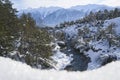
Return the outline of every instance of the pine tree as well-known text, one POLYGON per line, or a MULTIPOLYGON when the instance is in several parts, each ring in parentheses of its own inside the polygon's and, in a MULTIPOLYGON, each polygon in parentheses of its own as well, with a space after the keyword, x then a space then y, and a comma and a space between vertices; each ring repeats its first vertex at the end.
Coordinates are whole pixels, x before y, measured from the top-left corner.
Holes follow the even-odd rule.
POLYGON ((115 30, 115 24, 111 24, 106 28, 105 32, 106 34, 106 38, 109 44, 109 47, 113 46, 111 45, 116 45, 117 40, 116 42, 117 38, 115 30))
POLYGON ((40 60, 40 58, 43 58, 48 59, 51 55, 52 51, 51 53, 51 47, 46 44, 49 44, 51 40, 51 39, 49 34, 43 29, 38 28, 35 23, 35 22, 31 16, 30 14, 24 14, 20 17, 19 22, 20 24, 18 25, 21 25, 20 29, 21 37, 20 35, 21 39, 21 44, 18 49, 18 50, 20 53, 20 54, 25 56, 24 59, 25 57, 25 61, 28 65, 35 66, 36 66, 41 63, 40 60))
POLYGON ((0 53, 3 57, 5 53, 8 54, 8 52, 13 50, 14 46, 13 42, 17 36, 17 26, 16 28, 17 23, 15 22, 17 22, 17 18, 15 14, 16 14, 17 11, 16 10, 12 8, 12 3, 8 0, 0 0, 0 47, 1 45, 0 49, 0 53))

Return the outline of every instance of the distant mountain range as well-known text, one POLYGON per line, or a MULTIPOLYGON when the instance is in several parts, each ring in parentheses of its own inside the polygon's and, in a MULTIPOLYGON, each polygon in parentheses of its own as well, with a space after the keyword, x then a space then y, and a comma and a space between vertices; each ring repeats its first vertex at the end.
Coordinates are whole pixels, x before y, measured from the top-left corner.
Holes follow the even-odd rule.
POLYGON ((19 11, 18 15, 21 15, 23 13, 31 13, 32 16, 36 22, 38 26, 48 26, 53 27, 58 24, 62 23, 66 21, 71 21, 79 19, 85 16, 86 15, 88 15, 92 10, 92 12, 96 12, 100 10, 106 10, 104 9, 110 10, 115 8, 113 7, 103 5, 89 4, 87 5, 82 5, 74 6, 70 8, 65 9, 60 7, 49 7, 47 8, 43 7, 31 9, 33 8, 30 9, 27 9, 19 11))

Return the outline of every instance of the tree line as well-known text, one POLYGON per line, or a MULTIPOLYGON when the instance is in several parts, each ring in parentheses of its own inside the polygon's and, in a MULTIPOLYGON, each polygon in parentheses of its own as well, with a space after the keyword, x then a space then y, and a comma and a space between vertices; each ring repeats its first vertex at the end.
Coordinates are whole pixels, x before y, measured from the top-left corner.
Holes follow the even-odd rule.
POLYGON ((97 12, 92 12, 92 11, 87 15, 81 19, 74 21, 67 21, 69 22, 65 21, 65 22, 55 26, 59 28, 60 27, 65 27, 77 24, 86 23, 88 23, 93 22, 101 20, 102 21, 112 19, 118 17, 120 17, 120 9, 118 8, 116 8, 112 10, 108 10, 106 9, 102 11, 101 10, 97 12))

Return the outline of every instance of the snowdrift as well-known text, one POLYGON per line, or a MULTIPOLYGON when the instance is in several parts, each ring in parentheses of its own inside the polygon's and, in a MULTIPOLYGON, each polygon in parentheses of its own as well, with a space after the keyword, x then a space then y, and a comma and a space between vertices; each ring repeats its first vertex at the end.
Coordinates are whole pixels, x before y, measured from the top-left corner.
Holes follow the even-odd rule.
POLYGON ((113 62, 110 64, 106 65, 106 66, 96 70, 83 72, 71 72, 63 71, 47 70, 40 70, 34 69, 27 65, 19 62, 17 62, 7 58, 0 57, 0 80, 119 80, 120 78, 120 63, 119 61, 115 62, 113 62))

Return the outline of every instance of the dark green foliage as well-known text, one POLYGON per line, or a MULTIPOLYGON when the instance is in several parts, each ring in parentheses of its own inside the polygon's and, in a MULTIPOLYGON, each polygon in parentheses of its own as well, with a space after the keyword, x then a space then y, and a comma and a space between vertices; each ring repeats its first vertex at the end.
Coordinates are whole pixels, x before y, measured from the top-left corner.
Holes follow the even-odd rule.
POLYGON ((47 31, 45 29, 41 29, 36 26, 36 22, 33 19, 30 14, 24 14, 24 13, 18 18, 16 15, 17 10, 12 8, 12 3, 8 0, 0 0, 0 56, 10 57, 10 58, 24 62, 32 66, 37 67, 40 63, 41 65, 40 58, 44 59, 48 59, 52 54, 51 47, 47 44, 50 44, 51 40, 51 38, 47 31), (13 51, 16 51, 14 55, 11 55, 12 50, 13 51))
POLYGON ((15 14, 16 14, 16 10, 12 8, 12 3, 8 0, 0 0, 0 55, 4 56, 5 52, 7 55, 8 52, 13 50, 14 46, 13 45, 13 40, 15 40, 18 34, 17 33, 17 26, 16 28, 17 22, 17 18, 15 14))
POLYGON ((119 17, 120 17, 120 9, 116 8, 113 10, 108 11, 106 8, 104 11, 100 11, 93 13, 94 12, 90 12, 90 14, 84 18, 83 17, 84 22, 89 22, 97 20, 105 20, 114 18, 119 17), (86 19, 87 18, 89 19, 86 19))
POLYGON ((21 45, 18 47, 18 51, 21 52, 19 53, 25 56, 25 62, 30 65, 32 66, 34 64, 36 65, 40 63, 40 61, 39 63, 40 58, 49 58, 50 55, 51 57, 51 47, 47 45, 50 43, 51 39, 48 33, 44 29, 40 29, 36 26, 34 21, 31 17, 30 14, 24 14, 20 17, 19 22, 20 20, 19 24, 20 23, 19 25, 21 25, 20 30, 21 45))
POLYGON ((61 41, 65 40, 65 34, 62 30, 60 31, 54 31, 54 34, 53 34, 55 38, 61 41))

